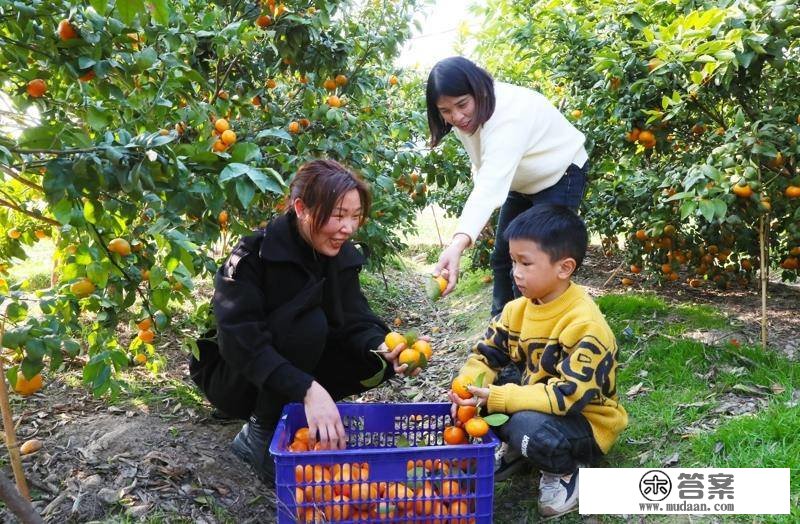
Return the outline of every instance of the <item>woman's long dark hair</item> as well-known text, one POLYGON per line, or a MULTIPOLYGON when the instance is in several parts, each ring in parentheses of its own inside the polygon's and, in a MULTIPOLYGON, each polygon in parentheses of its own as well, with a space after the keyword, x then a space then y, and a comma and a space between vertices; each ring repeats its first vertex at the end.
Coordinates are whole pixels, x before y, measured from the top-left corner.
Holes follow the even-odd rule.
POLYGON ((493 115, 495 105, 494 82, 492 76, 486 71, 464 57, 457 56, 441 60, 430 71, 427 82, 426 91, 427 115, 429 128, 431 136, 430 143, 431 147, 436 147, 450 130, 452 126, 444 121, 437 106, 438 99, 442 96, 455 96, 472 95, 475 100, 475 118, 477 128, 482 125, 493 115))
POLYGON ((329 220, 336 206, 347 192, 353 189, 358 191, 361 204, 361 224, 369 214, 371 203, 371 195, 368 184, 355 173, 333 160, 325 159, 320 159, 305 163, 299 168, 290 185, 289 205, 287 207, 287 213, 294 212, 292 203, 299 197, 312 214, 312 231, 318 231, 329 220))

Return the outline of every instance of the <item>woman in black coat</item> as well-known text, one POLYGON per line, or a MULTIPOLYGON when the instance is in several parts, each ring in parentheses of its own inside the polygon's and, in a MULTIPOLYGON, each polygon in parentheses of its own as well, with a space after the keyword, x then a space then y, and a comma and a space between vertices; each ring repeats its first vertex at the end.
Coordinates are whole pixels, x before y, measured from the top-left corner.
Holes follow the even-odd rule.
POLYGON ((342 450, 347 440, 335 401, 373 388, 407 367, 398 365, 397 358, 404 345, 390 352, 383 341, 389 329, 371 310, 359 286, 359 275, 365 258, 349 240, 368 214, 371 200, 367 185, 353 173, 332 160, 316 160, 303 165, 292 180, 289 212, 272 220, 262 232, 242 239, 216 274, 213 309, 216 320, 216 341, 209 337, 199 341, 200 358, 190 360, 191 376, 214 407, 230 416, 248 420, 232 443, 233 451, 253 466, 263 481, 274 481, 274 463, 267 450, 283 406, 289 402, 303 402, 311 438, 328 447, 342 450))

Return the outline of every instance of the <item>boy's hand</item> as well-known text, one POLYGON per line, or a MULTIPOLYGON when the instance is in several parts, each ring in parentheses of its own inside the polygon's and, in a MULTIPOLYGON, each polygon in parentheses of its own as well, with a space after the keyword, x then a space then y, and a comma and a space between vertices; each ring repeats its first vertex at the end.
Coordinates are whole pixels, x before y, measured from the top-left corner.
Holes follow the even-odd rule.
MULTIPOLYGON (((451 390, 448 391, 448 397, 454 405, 463 406, 473 405, 474 406, 486 406, 490 392, 489 388, 476 387, 471 385, 467 387, 468 391, 473 394, 473 397, 466 399, 462 399, 451 390)), ((454 413, 454 409, 451 409, 454 413)))

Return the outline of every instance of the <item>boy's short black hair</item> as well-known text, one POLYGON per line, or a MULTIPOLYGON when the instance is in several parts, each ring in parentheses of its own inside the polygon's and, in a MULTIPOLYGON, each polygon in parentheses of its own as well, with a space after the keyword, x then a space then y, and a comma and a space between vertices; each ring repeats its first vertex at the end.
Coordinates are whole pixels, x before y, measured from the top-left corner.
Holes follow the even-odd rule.
POLYGON ((573 211, 568 207, 552 204, 538 204, 517 216, 509 225, 504 232, 506 240, 527 240, 535 242, 549 257, 551 262, 567 258, 573 258, 576 262, 576 270, 580 267, 585 256, 588 242, 588 234, 584 221, 573 211))

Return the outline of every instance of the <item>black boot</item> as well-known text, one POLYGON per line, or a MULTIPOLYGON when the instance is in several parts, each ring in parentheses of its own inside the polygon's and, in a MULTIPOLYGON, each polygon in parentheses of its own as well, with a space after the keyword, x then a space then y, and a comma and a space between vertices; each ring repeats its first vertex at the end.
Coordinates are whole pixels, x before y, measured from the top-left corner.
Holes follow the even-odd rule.
POLYGON ((244 425, 233 441, 231 446, 233 453, 249 464, 263 482, 269 486, 275 486, 275 469, 273 457, 269 454, 269 446, 274 433, 274 427, 261 422, 255 417, 251 417, 248 423, 244 425))

